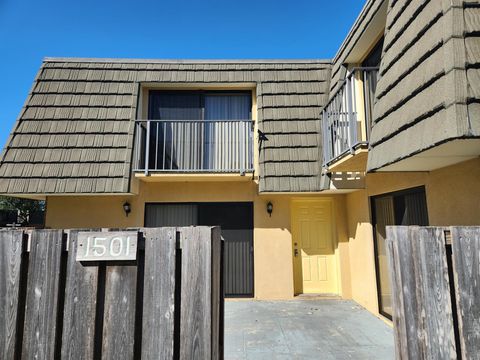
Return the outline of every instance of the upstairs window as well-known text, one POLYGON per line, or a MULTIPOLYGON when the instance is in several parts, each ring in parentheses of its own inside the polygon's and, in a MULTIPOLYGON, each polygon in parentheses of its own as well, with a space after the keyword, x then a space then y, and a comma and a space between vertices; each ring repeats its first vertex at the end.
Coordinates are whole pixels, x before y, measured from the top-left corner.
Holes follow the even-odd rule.
POLYGON ((213 121, 228 120, 251 120, 251 92, 220 92, 216 91, 206 92, 196 92, 178 91, 174 92, 164 91, 151 91, 149 98, 149 119, 156 120, 174 120, 178 121, 197 120, 213 121))
POLYGON ((381 62, 381 58, 383 47, 384 42, 384 38, 382 37, 377 43, 367 56, 365 58, 362 63, 362 67, 379 67, 381 62))
MULTIPOLYGON (((349 69, 343 82, 322 111, 323 141, 323 166, 331 171, 339 164, 339 160, 367 149, 369 140, 370 132, 373 121, 373 112, 379 69, 383 46, 383 37, 375 46, 360 65, 349 69)), ((365 171, 366 163, 363 159, 362 162, 351 161, 343 162, 343 172, 346 168, 351 171, 365 171)))
POLYGON ((148 119, 137 121, 136 134, 136 171, 148 172, 222 172, 243 173, 253 171, 252 98, 252 93, 248 91, 168 91, 154 90, 149 92, 148 119))
MULTIPOLYGON (((373 112, 375 99, 375 95, 378 79, 378 70, 365 72, 363 84, 364 92, 365 119, 367 124, 366 128, 369 133, 371 128, 373 124, 373 112)), ((362 63, 362 67, 365 68, 378 69, 381 63, 381 59, 384 41, 383 36, 367 56, 362 63)))

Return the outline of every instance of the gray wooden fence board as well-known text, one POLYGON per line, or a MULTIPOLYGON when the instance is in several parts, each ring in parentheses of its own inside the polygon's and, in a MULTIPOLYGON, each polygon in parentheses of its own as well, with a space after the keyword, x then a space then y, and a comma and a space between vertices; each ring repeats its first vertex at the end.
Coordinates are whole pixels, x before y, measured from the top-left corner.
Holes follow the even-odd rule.
POLYGON ((31 248, 28 273, 24 335, 22 355, 23 359, 29 359, 49 360, 54 358, 55 336, 57 329, 56 323, 58 299, 58 287, 60 274, 61 256, 63 248, 62 243, 63 234, 62 230, 37 230, 32 232, 31 239, 31 248))
POLYGON ((65 294, 64 317, 62 348, 62 359, 92 359, 94 351, 94 342, 95 320, 97 297, 98 266, 84 266, 79 262, 76 261, 78 231, 70 231, 69 236, 69 253, 67 267, 67 276, 65 294))
POLYGON ((453 265, 455 280, 457 308, 461 346, 462 358, 480 360, 480 255, 480 227, 451 227, 452 241, 453 265))
POLYGON ((124 359, 133 360, 135 319, 137 266, 121 266, 107 266, 106 275, 104 313, 103 339, 102 348, 102 359, 120 360, 124 359))
POLYGON ((146 229, 142 229, 145 240, 144 296, 143 301, 142 349, 142 360, 151 359, 172 359, 173 355, 174 323, 175 266, 176 242, 176 228, 146 229))
POLYGON ((392 240, 396 238, 396 233, 387 229, 386 250, 388 259, 390 282, 392 285, 392 299, 393 313, 392 320, 394 328, 395 349, 396 359, 405 359, 408 357, 406 339, 406 332, 405 317, 403 312, 404 308, 402 292, 396 285, 401 283, 400 262, 396 254, 396 249, 395 242, 392 240))
POLYGON ((419 317, 416 299, 416 281, 414 269, 415 268, 412 254, 413 252, 411 238, 415 238, 415 234, 411 228, 403 226, 387 226, 387 238, 393 241, 393 246, 396 257, 395 260, 397 274, 395 283, 392 283, 392 293, 401 301, 398 307, 394 309, 393 314, 395 325, 395 337, 398 342, 395 346, 400 354, 400 359, 421 359, 421 350, 419 346, 419 340, 417 337, 417 329, 419 326, 419 317))
POLYGON ((411 237, 414 261, 416 266, 415 271, 417 287, 417 303, 420 323, 417 332, 419 336, 419 342, 422 346, 423 358, 430 359, 456 359, 456 353, 449 282, 444 233, 443 228, 422 227, 420 228, 411 228, 411 232, 417 233, 415 237, 411 237))
POLYGON ((18 318, 17 309, 20 281, 21 260, 23 249, 23 231, 0 231, 0 325, 0 359, 14 359, 17 318, 18 318))
POLYGON ((147 359, 159 358, 172 359, 177 348, 180 359, 222 359, 221 341, 223 332, 222 317, 223 300, 221 261, 221 238, 219 228, 197 227, 196 228, 142 229, 146 237, 145 256, 139 256, 140 266, 130 263, 106 263, 105 272, 99 270, 98 264, 92 263, 87 266, 76 261, 78 230, 66 230, 69 235, 68 248, 64 242, 63 230, 32 230, 28 250, 21 230, 11 231, 13 238, 6 238, 8 231, 0 232, 0 359, 11 359, 15 357, 15 346, 21 344, 22 359, 91 359, 101 352, 103 359, 131 359, 135 356, 147 359), (176 234, 181 231, 181 269, 176 268, 177 241, 176 234), (28 272, 24 271, 22 250, 29 251, 28 272), (23 341, 15 332, 21 324, 23 328, 23 341), (176 294, 180 291, 180 307, 176 308, 176 294), (25 303, 25 313, 16 314, 17 308, 22 309, 25 303), (178 286, 175 279, 181 270, 178 286), (28 280, 22 286, 24 276, 28 280))
POLYGON ((211 357, 211 254, 210 239, 211 229, 206 227, 193 227, 189 228, 181 228, 182 265, 181 294, 182 303, 181 304, 180 347, 180 359, 206 359, 211 357))
POLYGON ((212 355, 210 359, 215 360, 220 358, 219 346, 220 332, 220 310, 221 305, 220 302, 220 288, 221 274, 222 270, 220 266, 221 262, 220 255, 221 257, 221 233, 220 228, 216 227, 211 230, 211 280, 212 288, 211 309, 212 313, 211 320, 212 355))

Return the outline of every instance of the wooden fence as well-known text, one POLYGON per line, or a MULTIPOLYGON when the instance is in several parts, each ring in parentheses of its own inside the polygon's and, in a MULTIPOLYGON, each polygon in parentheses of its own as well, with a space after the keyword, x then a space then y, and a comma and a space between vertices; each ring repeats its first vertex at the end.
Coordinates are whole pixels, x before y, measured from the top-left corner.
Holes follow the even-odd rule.
POLYGON ((388 226, 387 231, 387 253, 389 258, 393 303, 393 317, 396 353, 397 359, 480 359, 480 227, 424 227, 388 226))
MULTIPOLYGON (((193 227, 188 228, 144 228, 135 230, 137 251, 135 260, 119 261, 77 261, 77 249, 86 233, 79 230, 35 230, 28 232, 20 230, 0 230, 0 359, 116 359, 223 359, 223 247, 219 228, 193 227)), ((116 256, 120 239, 115 239, 111 248, 116 256)))

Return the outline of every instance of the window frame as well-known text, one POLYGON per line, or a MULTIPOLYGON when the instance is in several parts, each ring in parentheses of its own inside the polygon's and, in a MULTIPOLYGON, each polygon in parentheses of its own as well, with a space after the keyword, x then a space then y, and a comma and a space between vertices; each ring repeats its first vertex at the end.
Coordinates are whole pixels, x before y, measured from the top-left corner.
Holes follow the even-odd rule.
MULTIPOLYGON (((394 199, 396 197, 415 194, 423 194, 425 197, 426 213, 427 227, 430 222, 428 212, 427 194, 425 185, 423 185, 414 187, 391 192, 379 194, 370 197, 370 204, 372 232, 373 237, 374 255, 376 285, 376 287, 378 310, 381 315, 392 321, 392 316, 384 311, 383 308, 381 296, 380 267, 378 256, 378 252, 377 233, 376 229, 377 225, 377 217, 375 207, 375 200, 380 198, 391 197, 394 199)), ((394 208, 393 216, 396 224, 397 215, 395 212, 395 202, 393 202, 394 208)))
MULTIPOLYGON (((188 95, 186 94, 197 95, 200 97, 200 106, 202 114, 202 119, 196 119, 196 121, 205 121, 205 96, 210 95, 228 95, 232 96, 239 95, 248 95, 250 100, 249 107, 249 119, 241 119, 246 120, 254 121, 253 116, 253 95, 252 90, 241 90, 237 89, 233 90, 192 90, 188 89, 182 90, 154 89, 148 89, 148 96, 147 119, 153 119, 152 98, 156 94, 181 94, 188 95)), ((167 121, 171 119, 161 119, 167 121)))

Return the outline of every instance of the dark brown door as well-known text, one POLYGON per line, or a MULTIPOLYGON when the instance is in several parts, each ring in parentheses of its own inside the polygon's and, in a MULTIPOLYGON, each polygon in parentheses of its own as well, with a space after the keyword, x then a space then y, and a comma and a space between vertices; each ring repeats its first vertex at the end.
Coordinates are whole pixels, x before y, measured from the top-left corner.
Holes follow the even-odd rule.
POLYGON ((226 296, 235 297, 253 297, 254 292, 253 253, 253 203, 247 202, 239 202, 223 203, 204 203, 146 204, 145 215, 145 227, 202 225, 209 226, 220 226, 223 238, 225 242, 224 275, 225 282, 224 287, 226 296))

